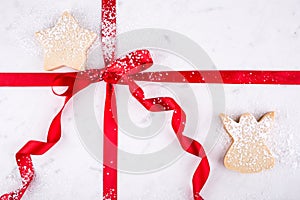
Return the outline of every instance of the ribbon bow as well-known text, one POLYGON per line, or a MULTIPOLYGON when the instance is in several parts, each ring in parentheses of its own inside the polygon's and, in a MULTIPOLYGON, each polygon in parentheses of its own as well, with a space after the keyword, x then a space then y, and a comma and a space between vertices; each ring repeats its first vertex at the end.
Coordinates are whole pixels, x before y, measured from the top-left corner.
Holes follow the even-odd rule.
MULTIPOLYGON (((186 119, 186 115, 179 105, 171 97, 160 97, 145 99, 144 92, 130 76, 138 76, 140 72, 149 68, 153 63, 149 50, 137 50, 126 55, 125 57, 117 59, 106 67, 102 69, 92 69, 80 72, 61 74, 55 79, 53 85, 64 85, 68 86, 67 90, 61 94, 56 93, 52 88, 53 92, 57 95, 65 97, 64 103, 60 111, 53 119, 49 128, 46 142, 36 141, 29 141, 16 153, 16 158, 22 180, 22 187, 14 191, 0 197, 0 200, 20 200, 33 179, 34 175, 34 170, 32 162, 31 155, 41 155, 45 153, 57 143, 61 136, 61 117, 65 106, 70 99, 77 93, 91 84, 102 81, 112 84, 128 84, 131 95, 135 98, 149 111, 156 112, 173 111, 172 120, 172 127, 183 149, 189 153, 202 158, 202 159, 193 176, 193 189, 194 199, 198 200, 202 199, 199 193, 208 178, 210 168, 209 167, 208 161, 202 146, 196 141, 183 135, 186 119)), ((104 123, 104 127, 110 127, 117 123, 117 118, 110 107, 115 105, 115 97, 113 96, 105 103, 104 123)), ((116 176, 104 176, 105 185, 104 192, 104 197, 116 199, 116 193, 111 192, 112 187, 116 192, 117 178, 116 176)), ((117 164, 111 164, 106 162, 104 157, 104 166, 116 174, 117 170, 117 164)), ((117 134, 117 129, 109 132, 111 134, 107 136, 115 146, 109 148, 117 148, 117 141, 113 141, 114 135, 112 134, 117 134)), ((116 157, 109 151, 105 155, 116 161, 116 157)), ((111 149, 113 153, 115 149, 111 149)))

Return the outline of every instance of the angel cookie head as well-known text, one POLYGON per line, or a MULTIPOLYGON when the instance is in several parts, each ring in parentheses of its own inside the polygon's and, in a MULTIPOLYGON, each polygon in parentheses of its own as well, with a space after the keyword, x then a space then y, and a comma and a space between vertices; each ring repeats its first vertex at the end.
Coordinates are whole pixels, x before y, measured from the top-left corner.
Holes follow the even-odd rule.
POLYGON ((228 116, 224 114, 220 114, 224 127, 227 132, 231 137, 233 141, 230 147, 225 156, 224 160, 224 164, 226 168, 243 173, 253 173, 272 168, 275 162, 274 158, 271 152, 265 143, 266 134, 271 130, 274 120, 274 112, 269 112, 264 115, 258 122, 253 115, 248 113, 242 115, 238 123, 233 120, 228 116))

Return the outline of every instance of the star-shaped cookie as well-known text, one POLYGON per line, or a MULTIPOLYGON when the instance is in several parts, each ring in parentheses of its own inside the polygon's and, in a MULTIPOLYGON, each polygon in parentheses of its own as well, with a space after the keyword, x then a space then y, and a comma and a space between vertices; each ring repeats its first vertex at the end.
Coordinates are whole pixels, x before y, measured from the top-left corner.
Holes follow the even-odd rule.
POLYGON ((271 152, 265 143, 266 135, 271 129, 274 121, 274 112, 269 112, 264 115, 258 122, 252 114, 247 113, 242 115, 238 123, 233 120, 228 116, 222 113, 220 116, 227 132, 232 138, 233 142, 226 154, 224 160, 224 164, 226 168, 243 173, 253 173, 272 168, 274 166, 275 160, 271 152))
POLYGON ((87 56, 87 52, 90 47, 97 37, 96 33, 86 29, 81 28, 78 23, 76 19, 68 12, 64 12, 63 14, 54 27, 44 30, 40 31, 36 33, 36 37, 41 44, 44 48, 44 70, 53 70, 65 66, 67 66, 77 70, 84 70, 86 62, 87 56))

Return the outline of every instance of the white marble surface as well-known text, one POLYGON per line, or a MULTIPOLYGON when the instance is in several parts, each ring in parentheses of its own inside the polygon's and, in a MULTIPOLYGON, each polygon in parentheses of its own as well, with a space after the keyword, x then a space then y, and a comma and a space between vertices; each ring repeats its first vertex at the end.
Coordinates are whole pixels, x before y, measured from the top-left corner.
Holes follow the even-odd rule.
MULTIPOLYGON (((169 29, 186 35, 203 47, 219 69, 300 69, 300 0, 242 0, 225 0, 197 1, 193 0, 171 1, 154 0, 150 1, 127 0, 118 2, 118 33, 148 27, 169 29)), ((211 176, 202 193, 207 200, 231 199, 295 200, 300 198, 299 186, 300 182, 300 137, 299 133, 300 105, 300 86, 272 86, 228 85, 224 86, 226 97, 226 112, 234 117, 246 112, 251 112, 258 118, 265 112, 273 110, 277 113, 275 126, 271 134, 272 138, 269 145, 276 157, 276 165, 273 169, 259 174, 243 175, 226 170, 222 164, 222 159, 229 145, 228 138, 218 121, 223 137, 209 154, 212 167, 211 176)), ((33 37, 34 32, 52 25, 64 10, 70 10, 84 27, 98 31, 100 16, 100 2, 95 0, 79 0, 75 2, 70 0, 52 1, 48 0, 32 1, 11 0, 1 2, 0 9, 0 68, 1 72, 16 71, 42 71, 42 50, 33 37)), ((97 163, 85 150, 81 144, 76 129, 70 104, 66 108, 63 119, 63 135, 61 141, 45 155, 33 158, 37 175, 28 192, 24 195, 24 199, 99 199, 102 192, 101 164, 97 163)), ((50 88, 0 88, 0 161, 1 165, 0 176, 0 194, 18 187, 20 182, 14 155, 25 142, 31 139, 44 140, 49 123, 49 116, 53 117, 62 104, 62 99, 53 95, 50 88)), ((121 200, 155 199, 159 200, 172 199, 191 199, 190 182, 192 171, 197 162, 192 156, 186 155, 173 165, 159 172, 141 175, 119 174, 119 196, 121 200)), ((88 62, 91 67, 96 66, 101 60, 95 56, 88 62)), ((97 48, 94 48, 93 54, 97 54, 97 48)))

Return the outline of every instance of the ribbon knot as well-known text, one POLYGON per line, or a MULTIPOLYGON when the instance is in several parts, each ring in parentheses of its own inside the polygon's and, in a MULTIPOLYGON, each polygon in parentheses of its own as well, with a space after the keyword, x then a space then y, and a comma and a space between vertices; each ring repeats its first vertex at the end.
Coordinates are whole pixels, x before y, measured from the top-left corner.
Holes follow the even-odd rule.
POLYGON ((93 83, 96 82, 104 81, 108 83, 115 84, 125 84, 127 83, 126 78, 128 75, 133 75, 143 71, 149 68, 153 63, 150 53, 148 50, 138 50, 129 53, 123 57, 117 59, 102 69, 91 69, 84 71, 80 72, 79 75, 93 83))
POLYGON ((111 176, 103 176, 104 187, 103 190, 103 198, 108 199, 117 200, 117 155, 115 149, 117 146, 117 139, 118 131, 116 113, 112 113, 114 109, 116 112, 116 100, 112 84, 123 84, 127 85, 132 96, 149 111, 154 112, 160 112, 173 111, 171 123, 173 130, 180 144, 185 151, 191 154, 201 158, 201 160, 192 178, 194 200, 201 200, 202 198, 199 194, 205 183, 208 177, 210 169, 208 161, 204 150, 201 144, 195 140, 184 135, 186 117, 185 113, 175 100, 169 97, 165 97, 145 98, 145 93, 139 86, 131 76, 135 74, 135 77, 142 76, 141 72, 149 68, 153 63, 149 50, 138 50, 127 54, 121 58, 117 59, 102 69, 92 69, 80 72, 73 73, 59 74, 53 81, 52 87, 59 85, 67 86, 67 90, 61 94, 58 94, 53 90, 56 95, 65 97, 64 104, 59 112, 52 121, 48 131, 46 142, 32 140, 26 143, 16 154, 16 158, 22 180, 22 186, 16 190, 1 196, 0 200, 20 200, 24 193, 27 189, 34 177, 34 170, 32 162, 31 155, 41 155, 45 153, 55 145, 60 140, 61 134, 61 117, 65 106, 70 99, 76 94, 93 83, 104 81, 108 83, 106 91, 107 95, 104 112, 104 135, 115 145, 111 146, 108 145, 103 148, 109 149, 104 155, 104 167, 111 176), (110 166, 106 160, 115 160, 115 166, 110 166))

